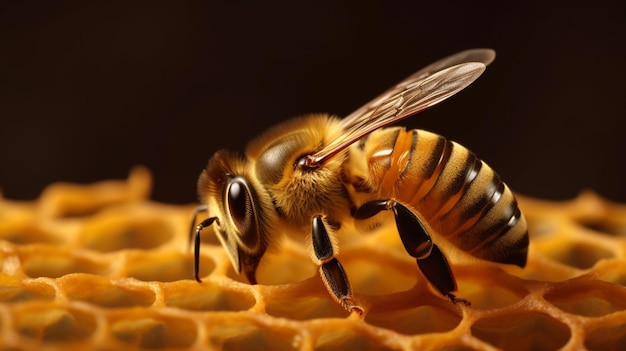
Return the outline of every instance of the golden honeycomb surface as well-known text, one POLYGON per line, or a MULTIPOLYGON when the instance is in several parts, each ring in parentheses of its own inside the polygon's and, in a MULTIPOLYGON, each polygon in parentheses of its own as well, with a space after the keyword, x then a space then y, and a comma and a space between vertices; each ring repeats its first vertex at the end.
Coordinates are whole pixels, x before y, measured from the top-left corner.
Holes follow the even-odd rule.
POLYGON ((626 205, 608 202, 591 192, 584 192, 574 199, 558 202, 521 197, 517 198, 528 221, 531 238, 528 263, 524 269, 483 262, 459 252, 448 252, 459 287, 457 295, 470 300, 473 305, 453 304, 430 289, 393 230, 380 230, 371 234, 341 238, 340 258, 351 280, 357 301, 367 310, 363 316, 348 313, 328 296, 306 245, 286 239, 279 251, 265 256, 258 271, 259 285, 251 285, 233 271, 228 257, 209 229, 203 235, 200 284, 193 279, 193 253, 188 244, 189 222, 194 205, 173 205, 150 201, 151 175, 145 168, 135 168, 126 180, 110 180, 87 185, 60 183, 49 185, 35 201, 17 201, 0 198, 0 341, 2 350, 107 350, 136 349, 207 350, 565 350, 617 350, 626 346, 626 205))

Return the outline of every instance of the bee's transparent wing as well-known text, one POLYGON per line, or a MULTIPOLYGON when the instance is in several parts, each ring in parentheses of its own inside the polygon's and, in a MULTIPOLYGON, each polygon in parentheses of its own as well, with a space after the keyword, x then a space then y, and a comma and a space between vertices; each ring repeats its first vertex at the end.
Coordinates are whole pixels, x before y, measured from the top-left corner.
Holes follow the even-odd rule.
POLYGON ((494 50, 486 49, 474 49, 461 52, 438 61, 418 71, 342 120, 343 134, 322 149, 307 158, 307 165, 314 167, 321 164, 364 136, 380 128, 387 126, 412 115, 438 103, 458 92, 466 87, 479 77, 495 56, 494 50))
POLYGON ((495 58, 495 51, 491 49, 470 49, 448 56, 430 64, 414 73, 410 76, 406 78, 396 85, 344 118, 342 121, 342 125, 347 128, 363 118, 363 116, 368 116, 368 112, 372 111, 394 94, 406 88, 410 84, 414 84, 438 72, 450 67, 464 63, 474 62, 478 62, 482 63, 486 66, 490 64, 495 58))

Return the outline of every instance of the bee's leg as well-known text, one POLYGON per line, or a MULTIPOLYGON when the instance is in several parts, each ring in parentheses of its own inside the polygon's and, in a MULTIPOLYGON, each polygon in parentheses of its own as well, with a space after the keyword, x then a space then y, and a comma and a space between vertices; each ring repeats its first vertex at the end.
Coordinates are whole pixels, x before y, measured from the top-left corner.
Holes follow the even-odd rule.
POLYGON ((416 215, 404 205, 394 200, 376 200, 365 203, 352 214, 357 219, 364 219, 369 218, 384 210, 389 210, 393 211, 398 232, 406 250, 412 257, 416 258, 417 265, 431 284, 442 294, 455 303, 459 302, 469 305, 469 301, 457 297, 450 292, 456 291, 456 282, 448 262, 444 255, 437 245, 433 243, 427 229, 416 215))
POLYGON ((355 304, 352 298, 352 290, 347 276, 343 268, 338 259, 334 257, 334 250, 326 225, 323 221, 321 214, 312 218, 312 240, 314 253, 317 263, 320 267, 320 274, 327 289, 334 299, 350 312, 354 311, 359 314, 363 314, 363 309, 359 306, 355 304))
MULTIPOLYGON (((217 220, 217 217, 211 217, 204 220, 196 226, 195 234, 194 247, 194 276, 197 282, 201 282, 199 275, 199 270, 200 248, 200 234, 201 230, 212 225, 215 220, 217 220)), ((193 219, 192 226, 195 222, 196 217, 198 209, 195 214, 193 219)))
POLYGON ((194 210, 192 217, 189 233, 188 241, 189 245, 191 245, 194 235, 197 229, 197 227, 196 223, 197 217, 200 212, 204 212, 208 210, 208 206, 206 205, 198 205, 194 210))

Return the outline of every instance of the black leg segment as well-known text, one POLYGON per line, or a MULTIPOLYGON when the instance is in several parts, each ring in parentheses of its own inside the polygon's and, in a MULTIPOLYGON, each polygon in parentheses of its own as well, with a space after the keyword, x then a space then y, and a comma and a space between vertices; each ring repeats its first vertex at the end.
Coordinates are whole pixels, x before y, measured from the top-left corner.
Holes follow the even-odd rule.
POLYGON ((312 218, 312 238, 314 254, 318 265, 320 265, 320 274, 327 289, 333 298, 349 311, 354 311, 360 314, 364 313, 362 308, 355 304, 352 298, 352 290, 347 276, 341 264, 338 259, 334 257, 334 249, 329 234, 328 229, 321 216, 318 215, 312 218))
POLYGON ((384 210, 389 210, 389 200, 374 200, 364 204, 356 210, 353 214, 353 218, 360 220, 366 219, 372 217, 380 212, 384 210))
POLYGON ((407 252, 412 256, 420 260, 429 256, 433 245, 431 238, 423 224, 413 212, 403 205, 395 201, 390 200, 392 210, 394 214, 399 235, 407 252))
POLYGON ((194 246, 194 276, 197 282, 201 282, 201 279, 199 277, 199 266, 200 244, 200 234, 201 230, 211 225, 218 217, 211 217, 204 220, 196 226, 194 246))
POLYGON ((353 216, 357 219, 367 219, 377 214, 383 210, 392 210, 394 214, 397 228, 406 251, 413 257, 420 259, 429 255, 432 247, 432 241, 426 229, 416 215, 405 206, 393 200, 374 200, 364 204, 354 212, 353 216))
POLYGON ((333 257, 334 252, 333 251, 332 243, 329 236, 328 232, 324 223, 321 216, 314 216, 312 224, 312 235, 313 247, 315 255, 318 260, 323 261, 327 260, 333 257))
POLYGON ((428 257, 421 259, 416 259, 418 266, 424 275, 435 288, 443 295, 449 298, 454 303, 460 302, 470 306, 470 301, 459 298, 449 292, 457 290, 456 282, 447 260, 437 245, 433 244, 431 252, 428 257))
POLYGON ((196 227, 196 223, 197 217, 200 212, 204 212, 208 210, 208 206, 204 205, 200 205, 195 208, 193 213, 189 231, 189 241, 188 239, 189 245, 190 245, 193 239, 193 236, 195 232, 196 227))
POLYGON ((447 297, 454 302, 461 302, 469 306, 469 301, 455 297, 451 292, 456 290, 456 282, 448 262, 446 258, 438 246, 433 243, 427 228, 422 222, 416 214, 404 205, 394 200, 374 200, 364 204, 354 212, 353 216, 357 219, 365 219, 373 216, 384 210, 389 210, 393 211, 398 232, 402 242, 406 250, 411 256, 416 258, 417 265, 429 282, 433 286, 443 295, 447 297))
POLYGON ((343 305, 344 305, 344 300, 351 298, 352 294, 351 287, 344 270, 338 259, 334 258, 320 266, 320 272, 323 280, 328 289, 332 292, 333 297, 343 305))

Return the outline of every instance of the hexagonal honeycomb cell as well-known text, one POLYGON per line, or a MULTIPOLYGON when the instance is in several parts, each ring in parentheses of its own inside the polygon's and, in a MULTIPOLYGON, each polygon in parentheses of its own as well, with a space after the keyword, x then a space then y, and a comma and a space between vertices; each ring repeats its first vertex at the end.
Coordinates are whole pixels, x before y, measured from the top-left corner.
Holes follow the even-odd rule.
POLYGON ((23 202, 0 198, 0 342, 3 349, 21 350, 42 349, 82 350, 86 349, 257 350, 408 350, 425 349, 448 350, 615 350, 626 344, 626 206, 607 201, 588 191, 569 201, 555 202, 522 197, 517 198, 526 216, 531 237, 528 265, 523 269, 484 262, 453 254, 450 258, 459 286, 458 295, 472 301, 472 305, 452 304, 430 288, 392 230, 382 230, 368 235, 351 237, 344 241, 339 256, 352 282, 357 299, 367 310, 363 316, 348 313, 327 294, 305 244, 286 239, 279 251, 266 256, 258 270, 260 284, 252 286, 232 270, 231 263, 217 240, 207 230, 201 253, 201 284, 193 280, 193 253, 188 244, 189 223, 194 205, 172 205, 150 201, 151 176, 145 168, 134 169, 127 180, 105 181, 88 185, 52 184, 36 200, 23 202))

